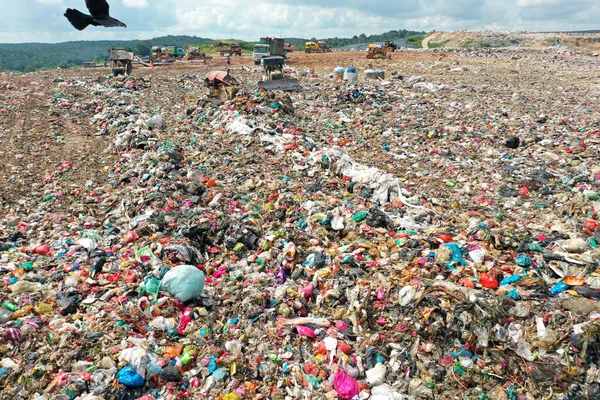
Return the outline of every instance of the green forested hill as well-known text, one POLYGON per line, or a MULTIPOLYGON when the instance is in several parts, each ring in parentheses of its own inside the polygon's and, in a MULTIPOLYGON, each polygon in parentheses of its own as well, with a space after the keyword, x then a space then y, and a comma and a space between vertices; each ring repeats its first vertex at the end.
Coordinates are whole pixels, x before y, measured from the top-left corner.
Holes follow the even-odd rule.
POLYGON ((103 61, 106 57, 108 49, 115 47, 127 48, 140 55, 149 55, 153 46, 167 46, 172 45, 185 48, 189 45, 202 45, 213 40, 192 36, 167 36, 146 40, 112 41, 76 41, 53 44, 43 43, 0 44, 0 70, 31 71, 42 68, 53 68, 61 66, 79 66, 88 61, 103 61))
MULTIPOLYGON (((166 36, 147 40, 109 41, 76 41, 53 44, 43 43, 0 44, 0 71, 8 70, 19 71, 32 71, 45 68, 51 68, 71 66, 80 66, 85 62, 104 61, 108 50, 112 47, 119 47, 132 50, 138 55, 146 56, 150 54, 152 46, 175 46, 185 48, 191 45, 201 47, 216 41, 210 39, 192 36, 166 36)), ((393 30, 380 35, 367 36, 363 34, 348 38, 336 38, 318 39, 325 40, 332 47, 342 47, 360 43, 375 42, 405 38, 409 36, 424 33, 403 30, 397 31, 393 30)), ((287 38, 286 42, 296 45, 300 49, 304 48, 305 42, 311 40, 316 42, 316 38, 307 39, 299 38, 287 38)), ((244 48, 251 48, 252 43, 244 42, 244 48)))

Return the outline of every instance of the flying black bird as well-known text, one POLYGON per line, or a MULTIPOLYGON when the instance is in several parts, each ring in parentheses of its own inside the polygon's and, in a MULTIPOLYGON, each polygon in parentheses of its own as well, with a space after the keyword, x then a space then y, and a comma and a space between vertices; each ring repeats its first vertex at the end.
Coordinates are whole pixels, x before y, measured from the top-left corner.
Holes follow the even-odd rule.
POLYGON ((126 27, 125 24, 114 18, 109 15, 109 5, 106 0, 86 0, 86 5, 91 15, 88 15, 74 9, 67 9, 64 15, 75 28, 79 30, 85 29, 88 25, 110 27, 126 27))

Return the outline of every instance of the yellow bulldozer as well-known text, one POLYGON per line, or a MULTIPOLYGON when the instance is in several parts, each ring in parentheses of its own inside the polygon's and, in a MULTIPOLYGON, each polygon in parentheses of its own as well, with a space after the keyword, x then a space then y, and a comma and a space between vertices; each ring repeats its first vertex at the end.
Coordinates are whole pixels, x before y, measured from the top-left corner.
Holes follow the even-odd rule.
POLYGON ((186 54, 183 58, 184 61, 195 62, 193 61, 201 62, 205 62, 212 59, 213 58, 206 55, 206 54, 197 47, 189 47, 187 50, 186 54))
POLYGON ((305 47, 305 53, 309 54, 312 53, 324 53, 331 52, 332 50, 325 41, 318 41, 317 43, 313 42, 306 42, 305 47))
POLYGON ((385 48, 380 45, 374 44, 370 44, 368 49, 367 58, 368 59, 391 59, 392 57, 387 55, 387 48, 385 48))

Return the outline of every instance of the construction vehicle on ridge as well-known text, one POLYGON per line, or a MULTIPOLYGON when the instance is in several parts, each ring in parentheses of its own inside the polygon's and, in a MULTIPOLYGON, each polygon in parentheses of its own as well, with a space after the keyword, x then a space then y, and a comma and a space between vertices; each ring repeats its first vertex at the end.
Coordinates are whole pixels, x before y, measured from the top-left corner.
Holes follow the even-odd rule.
POLYGON ((386 41, 385 41, 382 47, 384 49, 389 53, 391 52, 395 52, 400 46, 397 45, 393 42, 388 40, 386 41))
POLYGON ((163 47, 159 46, 152 46, 152 55, 155 59, 166 60, 171 60, 180 59, 184 57, 185 53, 184 49, 173 46, 167 46, 163 47))
POLYGON ((205 52, 201 51, 198 47, 189 47, 186 54, 183 59, 185 61, 198 61, 203 62, 212 59, 212 57, 207 56, 205 52))
POLYGON ((324 53, 331 52, 332 50, 325 41, 318 41, 317 43, 313 42, 306 42, 305 47, 305 51, 307 54, 314 53, 324 53))
POLYGON ((391 56, 389 56, 388 57, 386 48, 385 48, 380 45, 374 44, 370 44, 368 49, 367 58, 368 59, 391 59, 391 56))

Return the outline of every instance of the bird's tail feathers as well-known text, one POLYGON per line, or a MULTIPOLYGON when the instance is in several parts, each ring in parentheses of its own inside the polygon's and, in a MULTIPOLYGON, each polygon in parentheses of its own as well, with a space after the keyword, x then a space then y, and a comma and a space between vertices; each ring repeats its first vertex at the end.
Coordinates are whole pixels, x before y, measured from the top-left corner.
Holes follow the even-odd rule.
POLYGON ((94 21, 92 17, 74 9, 67 9, 65 16, 74 27, 79 30, 83 30, 94 21))

